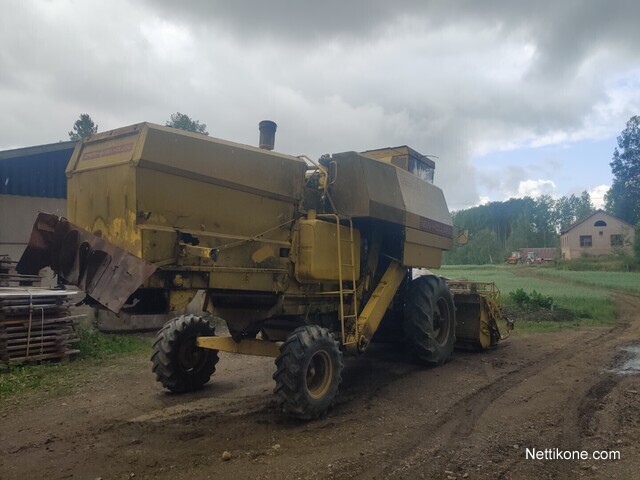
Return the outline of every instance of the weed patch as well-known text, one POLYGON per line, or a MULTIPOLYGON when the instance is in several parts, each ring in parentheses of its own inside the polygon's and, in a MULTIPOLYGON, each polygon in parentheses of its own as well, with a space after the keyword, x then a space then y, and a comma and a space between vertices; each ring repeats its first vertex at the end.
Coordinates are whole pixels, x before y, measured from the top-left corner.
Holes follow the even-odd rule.
POLYGON ((93 325, 78 324, 77 329, 78 335, 80 340, 78 344, 81 358, 89 358, 101 360, 112 355, 119 355, 133 353, 143 351, 150 351, 150 346, 152 342, 151 337, 135 335, 128 335, 108 334, 100 332, 93 325))
POLYGON ((92 366, 102 363, 115 356, 124 355, 142 354, 147 355, 150 350, 152 342, 152 337, 136 335, 118 335, 101 333, 92 326, 81 323, 77 325, 79 340, 78 347, 80 351, 79 359, 54 362, 44 362, 40 364, 4 365, 0 368, 0 400, 35 390, 39 390, 56 395, 69 390, 82 381, 82 375, 92 366))

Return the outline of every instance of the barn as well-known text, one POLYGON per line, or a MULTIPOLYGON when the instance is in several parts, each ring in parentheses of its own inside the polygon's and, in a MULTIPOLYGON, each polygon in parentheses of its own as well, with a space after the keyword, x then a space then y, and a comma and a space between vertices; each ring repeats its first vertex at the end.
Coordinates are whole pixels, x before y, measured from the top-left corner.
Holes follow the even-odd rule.
POLYGON ((69 141, 43 145, 0 151, 0 255, 7 255, 16 261, 21 255, 28 241, 32 227, 38 211, 53 213, 63 216, 66 214, 66 180, 65 169, 77 142, 69 141))

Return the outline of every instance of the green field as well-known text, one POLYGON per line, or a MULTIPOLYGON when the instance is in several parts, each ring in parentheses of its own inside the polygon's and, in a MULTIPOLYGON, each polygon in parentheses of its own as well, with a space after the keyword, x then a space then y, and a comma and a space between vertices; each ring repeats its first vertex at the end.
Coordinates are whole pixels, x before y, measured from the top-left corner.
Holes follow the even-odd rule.
MULTIPOLYGON (((446 266, 433 272, 450 279, 463 279, 484 282, 494 282, 500 290, 502 303, 508 307, 513 306, 508 294, 522 288, 527 294, 535 291, 543 295, 552 297, 555 309, 559 312, 568 312, 571 319, 566 321, 566 315, 557 315, 564 320, 530 320, 519 322, 518 329, 528 331, 540 331, 557 330, 579 326, 611 325, 615 320, 616 316, 614 304, 607 289, 611 287, 615 272, 587 272, 592 283, 588 284, 573 279, 588 277, 586 272, 555 271, 548 268, 540 268, 525 266, 446 266), (568 274, 565 278, 562 274, 568 274)), ((545 313, 540 318, 550 317, 545 313)))
POLYGON ((622 290, 633 293, 640 294, 640 272, 619 272, 597 271, 577 271, 559 270, 548 268, 536 269, 536 275, 543 277, 551 277, 566 280, 580 284, 588 285, 607 289, 622 290))

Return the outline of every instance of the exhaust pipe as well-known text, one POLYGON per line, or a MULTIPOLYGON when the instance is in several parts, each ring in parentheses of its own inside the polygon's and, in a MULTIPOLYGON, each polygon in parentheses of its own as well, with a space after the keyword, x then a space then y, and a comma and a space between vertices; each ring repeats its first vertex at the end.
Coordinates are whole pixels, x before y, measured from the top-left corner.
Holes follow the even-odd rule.
POLYGON ((275 133, 278 125, 274 122, 269 120, 264 120, 259 123, 260 138, 259 141, 259 148, 269 150, 273 150, 275 145, 275 133))

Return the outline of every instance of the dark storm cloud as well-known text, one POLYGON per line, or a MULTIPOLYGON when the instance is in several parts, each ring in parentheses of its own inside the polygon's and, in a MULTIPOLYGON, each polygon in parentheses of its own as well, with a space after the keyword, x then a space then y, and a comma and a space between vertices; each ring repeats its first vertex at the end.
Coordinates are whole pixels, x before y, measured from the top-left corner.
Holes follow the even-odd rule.
POLYGON ((543 0, 534 2, 494 1, 480 1, 473 0, 449 2, 421 0, 391 2, 384 0, 329 0, 322 2, 302 2, 287 0, 263 1, 187 0, 180 2, 168 0, 149 0, 147 4, 169 18, 177 18, 202 24, 213 23, 223 25, 240 40, 266 39, 304 45, 336 38, 368 40, 383 33, 393 32, 401 19, 411 19, 426 29, 436 31, 458 25, 471 30, 498 26, 507 37, 511 32, 522 31, 536 41, 537 48, 534 74, 559 74, 574 71, 591 52, 600 49, 620 49, 637 54, 640 32, 637 21, 640 16, 640 3, 633 0, 607 2, 595 0, 543 0))
POLYGON ((618 88, 617 84, 639 84, 640 2, 540 1, 536 2, 350 1, 146 1, 76 2, 60 0, 56 2, 12 2, 4 6, 0 21, 0 95, 4 115, 0 129, 0 149, 63 140, 80 112, 89 112, 102 130, 146 120, 162 123, 177 110, 204 121, 212 135, 252 144, 256 142, 258 120, 272 117, 279 125, 276 147, 284 152, 316 156, 325 153, 407 144, 426 154, 438 155, 436 179, 453 205, 477 203, 476 184, 513 192, 532 172, 515 166, 501 182, 474 167, 474 156, 498 150, 555 143, 615 133, 640 106, 638 88, 618 88))

